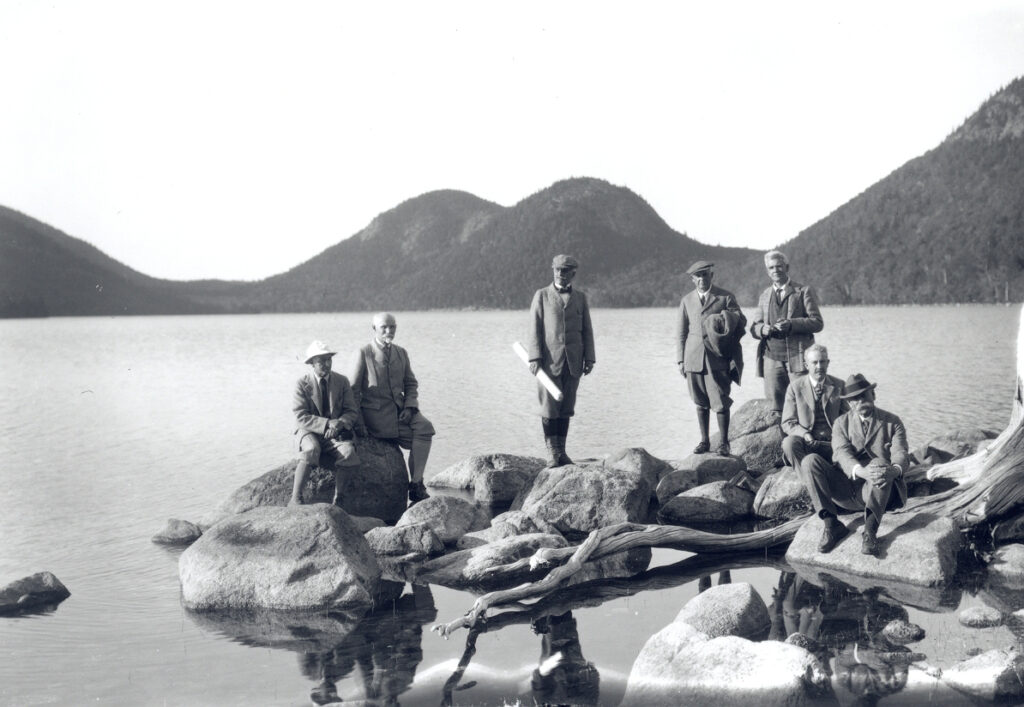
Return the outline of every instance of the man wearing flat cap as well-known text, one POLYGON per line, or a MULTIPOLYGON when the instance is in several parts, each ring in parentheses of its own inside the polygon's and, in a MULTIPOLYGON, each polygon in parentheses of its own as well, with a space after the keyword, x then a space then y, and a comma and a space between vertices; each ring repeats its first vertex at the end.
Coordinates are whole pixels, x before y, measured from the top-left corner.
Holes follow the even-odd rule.
POLYGON ((308 478, 310 467, 318 465, 322 454, 333 459, 335 479, 334 505, 340 505, 341 473, 352 472, 361 464, 353 442, 354 436, 352 431, 358 415, 351 387, 346 377, 332 370, 334 351, 321 341, 312 341, 306 351, 305 361, 312 369, 298 380, 294 391, 292 405, 297 421, 296 435, 299 453, 289 505, 301 505, 303 488, 308 478))
POLYGON ((537 386, 542 427, 551 467, 573 463, 566 453, 566 443, 570 420, 573 415, 577 391, 581 376, 591 373, 596 361, 593 332, 589 307, 585 294, 571 285, 579 265, 575 257, 562 254, 552 260, 553 283, 536 291, 531 304, 531 325, 527 336, 530 371, 535 374, 542 368, 558 386, 563 396, 561 401, 556 400, 542 384, 537 386))
POLYGON ((730 408, 733 400, 729 396, 732 382, 739 384, 742 372, 742 351, 739 342, 744 333, 746 320, 732 293, 711 284, 713 277, 713 263, 699 259, 687 270, 696 288, 683 297, 679 309, 679 323, 677 345, 677 362, 680 373, 687 379, 691 399, 696 404, 700 440, 693 453, 702 454, 710 451, 709 432, 710 411, 715 410, 721 441, 716 453, 727 457, 730 453, 729 436, 730 408))
POLYGON ((764 378, 765 397, 773 410, 782 414, 787 388, 792 380, 806 373, 804 353, 814 342, 814 333, 822 331, 824 324, 814 289, 791 279, 789 275, 789 261, 781 251, 774 250, 765 254, 764 263, 772 284, 762 292, 750 330, 752 336, 760 341, 757 351, 757 375, 764 378))
POLYGON ((877 556, 879 549, 877 534, 880 522, 887 509, 902 507, 907 501, 907 488, 902 475, 909 465, 908 448, 905 428, 899 417, 875 406, 875 385, 860 374, 854 374, 845 381, 845 390, 840 397, 848 403, 850 410, 836 419, 832 428, 833 457, 837 465, 828 463, 817 454, 808 455, 799 470, 815 509, 825 524, 818 548, 819 552, 830 552, 850 531, 837 517, 840 513, 863 511, 862 553, 877 556))

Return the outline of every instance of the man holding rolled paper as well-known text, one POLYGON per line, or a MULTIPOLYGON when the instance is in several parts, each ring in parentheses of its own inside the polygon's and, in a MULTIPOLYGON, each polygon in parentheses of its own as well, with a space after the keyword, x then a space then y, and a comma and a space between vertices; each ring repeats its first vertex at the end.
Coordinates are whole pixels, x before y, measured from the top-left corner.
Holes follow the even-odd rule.
POLYGON ((572 255, 556 255, 552 262, 553 283, 536 291, 531 304, 531 322, 527 345, 530 369, 533 374, 543 371, 554 381, 561 393, 560 401, 539 382, 537 388, 543 432, 551 467, 572 464, 565 448, 570 419, 573 415, 577 390, 581 376, 591 372, 596 361, 593 332, 589 307, 585 294, 572 286, 579 263, 572 255))

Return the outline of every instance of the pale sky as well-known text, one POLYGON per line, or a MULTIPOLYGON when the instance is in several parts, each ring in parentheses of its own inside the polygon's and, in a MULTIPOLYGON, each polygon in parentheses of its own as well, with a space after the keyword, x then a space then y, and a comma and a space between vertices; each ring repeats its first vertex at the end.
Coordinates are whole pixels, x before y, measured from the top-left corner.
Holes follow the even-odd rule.
POLYGON ((378 214, 428 190, 462 189, 507 207, 562 178, 587 175, 628 187, 649 201, 670 226, 705 243, 766 249, 787 240, 913 157, 937 145, 994 92, 1024 72, 1024 2, 977 0, 969 2, 490 2, 49 2, 0 0, 0 202, 96 245, 107 254, 146 274, 173 279, 258 279, 287 270, 362 229, 378 214))

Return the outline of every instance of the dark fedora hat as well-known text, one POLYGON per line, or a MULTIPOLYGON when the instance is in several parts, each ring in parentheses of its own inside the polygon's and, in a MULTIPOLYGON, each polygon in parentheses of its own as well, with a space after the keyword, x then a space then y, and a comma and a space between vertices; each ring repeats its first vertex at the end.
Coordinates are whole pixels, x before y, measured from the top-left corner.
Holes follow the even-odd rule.
POLYGON ((877 384, 869 383, 862 374, 858 373, 848 377, 845 382, 845 391, 839 396, 843 399, 848 399, 855 398, 870 390, 875 389, 877 384))

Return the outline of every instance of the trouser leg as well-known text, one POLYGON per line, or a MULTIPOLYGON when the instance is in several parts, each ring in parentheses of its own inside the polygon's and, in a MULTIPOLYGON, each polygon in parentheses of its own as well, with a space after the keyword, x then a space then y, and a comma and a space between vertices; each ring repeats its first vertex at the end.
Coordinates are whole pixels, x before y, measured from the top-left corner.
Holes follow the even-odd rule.
POLYGON ((722 411, 716 413, 717 423, 721 438, 721 442, 723 445, 728 444, 729 438, 729 432, 730 412, 728 408, 727 408, 722 411))
POLYGON ((814 508, 822 518, 822 511, 836 517, 844 510, 836 503, 835 499, 846 499, 854 497, 851 480, 840 470, 818 453, 810 453, 805 456, 798 468, 801 479, 810 496, 814 508))
POLYGON ((697 417, 701 442, 707 443, 709 440, 709 431, 710 409, 708 408, 697 407, 697 417))
POLYGON ((786 390, 790 381, 790 377, 787 363, 764 357, 764 385, 765 397, 772 409, 781 414, 784 403, 786 390))

